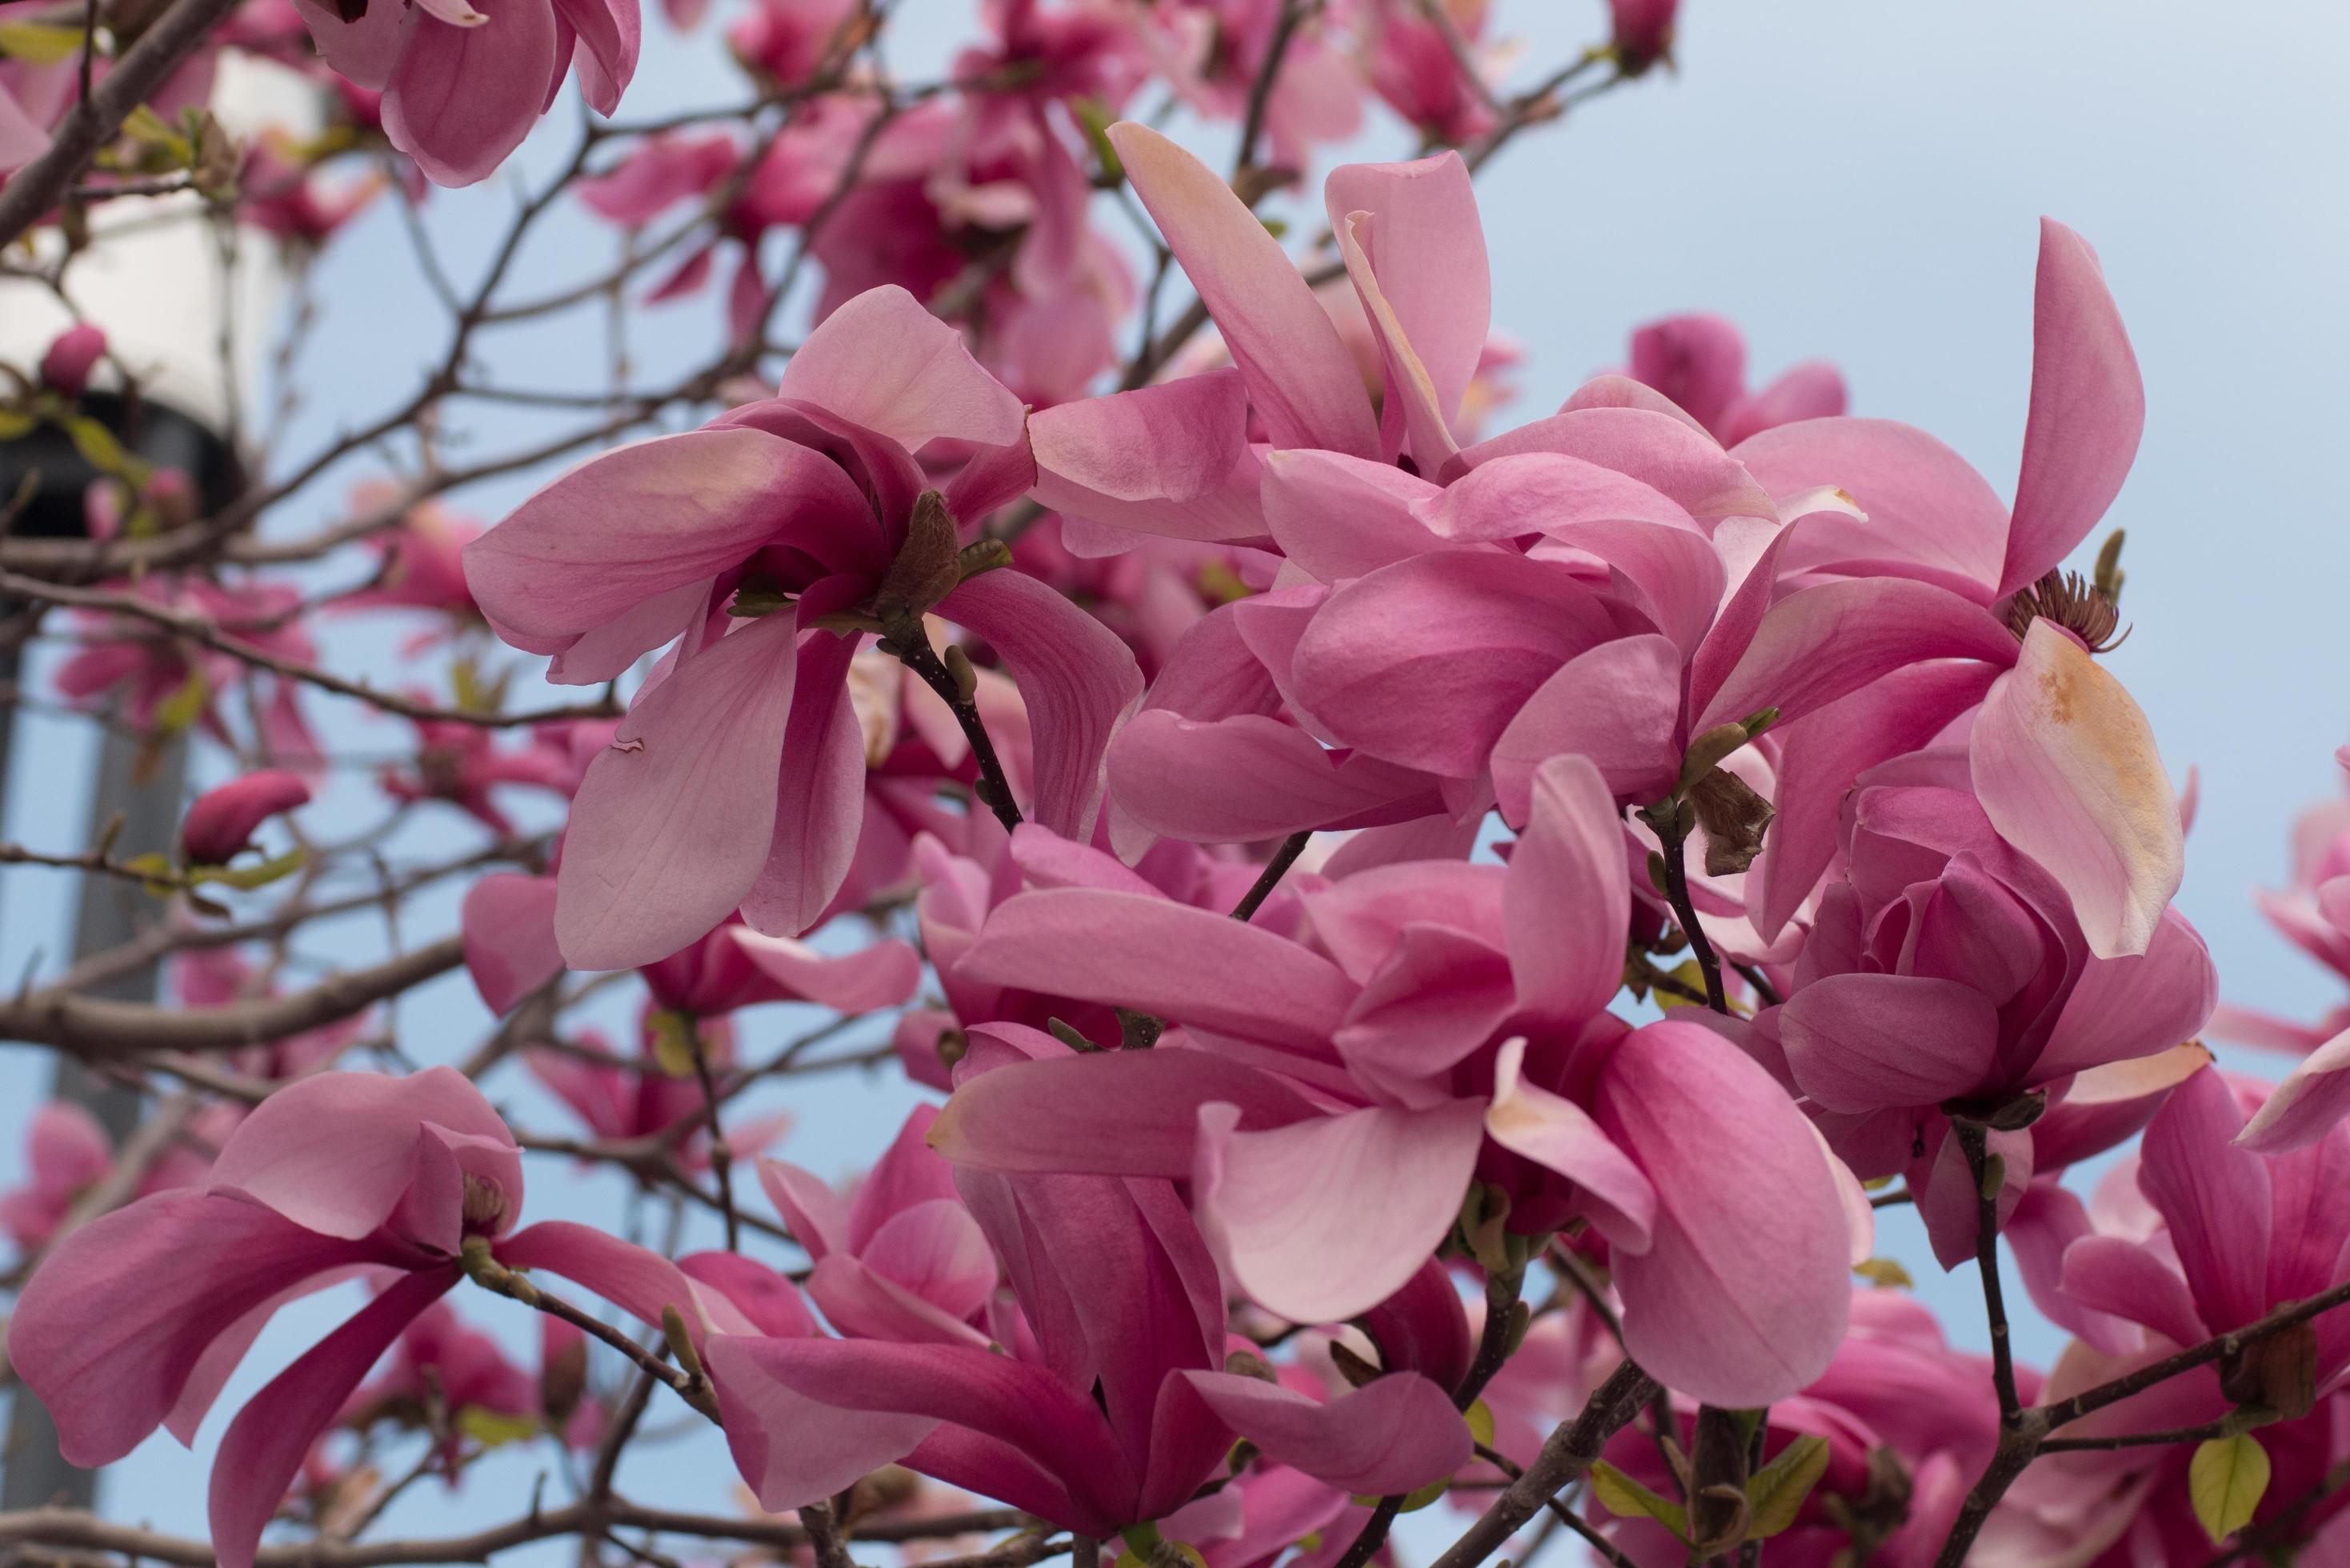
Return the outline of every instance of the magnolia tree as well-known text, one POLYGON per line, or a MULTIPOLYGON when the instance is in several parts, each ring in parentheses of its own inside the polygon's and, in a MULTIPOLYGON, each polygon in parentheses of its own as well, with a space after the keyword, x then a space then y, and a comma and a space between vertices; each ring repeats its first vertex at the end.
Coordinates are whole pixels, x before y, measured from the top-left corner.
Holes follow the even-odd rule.
MULTIPOLYGON (((644 26, 635 0, 78 0, 0 21, 0 226, 8 284, 68 322, 0 387, 11 522, 73 473, 78 537, 0 540, 9 638, 68 645, 22 694, 210 769, 166 850, 95 840, 5 850, 146 900, 139 935, 0 1003, 0 1033, 148 1095, 145 1121, 118 1138, 70 1100, 28 1114, 5 1366, 81 1467, 118 1461, 160 1428, 191 1442, 274 1314, 332 1286, 348 1313, 219 1422, 206 1542, 47 1505, 0 1515, 0 1541, 29 1560, 424 1564, 569 1538, 584 1561, 792 1560, 1364 1568, 1402 1513, 1434 1505, 1440 1568, 1567 1548, 1623 1564, 2335 1562, 2350 1473, 2350 1033, 2227 1011, 2201 940, 2173 908, 2188 820, 2141 710, 2099 659, 2121 635, 2118 532, 2077 572, 2138 446, 2145 392, 2090 243, 2053 219, 2040 232, 2029 408, 2012 502, 1927 431, 1846 410, 1825 364, 1750 389, 1735 329, 1706 316, 1658 321, 1556 411, 1509 425, 1473 179, 1506 146, 1669 61, 1672 5, 1616 0, 1584 54, 1506 70, 1479 0, 992 0, 933 79, 887 63, 916 10, 877 0, 761 0, 714 22, 671 0, 666 29, 723 26, 734 68, 665 120, 619 119, 644 26), (398 208, 445 317, 421 387, 348 364, 312 378, 343 434, 308 452, 224 436, 244 477, 209 486, 144 439, 169 390, 86 288, 142 231, 118 213, 193 213, 221 249, 286 268, 285 364, 320 309, 300 281, 368 206, 398 208), (532 391, 499 376, 485 344, 518 322, 569 324, 708 291, 724 327, 671 384, 532 391), (920 1108, 862 1130, 870 1168, 844 1190, 781 1158, 747 1092, 855 1065, 902 1078, 920 1108), (512 155, 574 78, 592 115, 470 276, 437 260, 423 216, 512 155), (472 1533, 385 1539, 387 1504, 525 1445, 558 1478, 472 1533), (1960 1352, 1872 1243, 1876 1211, 1913 1204, 1942 1265, 1979 1264, 1991 1354, 1960 1352), (623 1457, 683 1423, 722 1428, 743 1505, 702 1515, 619 1484, 623 1457), (1310 221, 1260 215, 1370 113, 1399 118, 1425 155, 1328 170, 1310 221), (588 1163, 628 1172, 638 1213, 531 1220, 524 1189, 588 1163), (402 1028, 401 995, 461 966, 499 1023, 479 1040, 402 1028), (265 63, 316 112, 307 130, 231 135, 214 94, 265 63), (583 210, 619 235, 618 264, 585 276, 517 261, 544 221, 583 210), (372 780, 379 826, 331 839, 309 802, 336 770, 372 780), (737 1049, 736 1013, 788 1002, 837 1017, 772 1051, 737 1049), (2303 1057, 2280 1087, 2220 1072, 2206 1028, 2303 1057), (400 666, 341 675, 326 657, 363 617, 398 624, 400 666), (2017 1289, 2074 1340, 2044 1372, 2010 1351, 2017 1289), (439 498, 516 472, 540 487, 487 528, 439 498), (373 964, 314 936, 357 909, 389 921, 395 951, 373 964), (559 423, 510 450, 466 439, 501 401, 559 423), (163 957, 173 995, 151 1005, 84 993, 163 957), (370 479, 323 527, 282 523, 357 464, 370 479), (642 1008, 626 1047, 582 1022, 614 988, 642 1008), (443 852, 394 867, 380 846, 421 812, 443 852), (507 1118, 526 1075, 580 1125, 507 1118), (456 929, 417 929, 423 894, 455 885, 456 929), (2137 1139, 2089 1193, 2066 1172, 2137 1139)), ((2287 938, 2350 976, 2350 805, 2300 824, 2295 886, 2268 906, 2287 938)))

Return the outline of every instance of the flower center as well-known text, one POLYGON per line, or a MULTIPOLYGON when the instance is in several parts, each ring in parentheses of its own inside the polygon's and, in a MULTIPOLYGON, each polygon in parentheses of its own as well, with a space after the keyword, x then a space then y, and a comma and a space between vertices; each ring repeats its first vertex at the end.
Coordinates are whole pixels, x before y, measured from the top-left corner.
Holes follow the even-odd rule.
POLYGON ((2094 655, 2108 652, 2119 646, 2128 634, 2126 628, 2115 635, 2119 623, 2118 607, 2105 590, 2075 573, 2052 569, 2030 587, 2013 595, 2006 617, 2007 627, 2021 641, 2033 620, 2045 617, 2078 637, 2094 655))

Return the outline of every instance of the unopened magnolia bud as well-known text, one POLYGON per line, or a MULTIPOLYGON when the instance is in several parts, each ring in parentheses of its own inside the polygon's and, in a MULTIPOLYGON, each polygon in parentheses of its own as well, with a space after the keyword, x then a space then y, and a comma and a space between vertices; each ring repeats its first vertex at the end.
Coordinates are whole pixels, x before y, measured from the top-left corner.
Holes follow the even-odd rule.
POLYGON ((944 649, 942 660, 962 701, 968 703, 973 700, 977 690, 977 673, 967 654, 960 645, 949 643, 944 649))
POLYGON ((1727 722, 1711 727, 1693 739, 1686 751, 1676 790, 1685 791, 1713 770, 1724 760, 1748 743, 1749 734, 1743 723, 1727 722))
POLYGON ((700 1380, 704 1375, 700 1356, 692 1343, 681 1313, 673 1303, 664 1303, 661 1312, 661 1324, 666 1341, 679 1366, 691 1376, 700 1380))

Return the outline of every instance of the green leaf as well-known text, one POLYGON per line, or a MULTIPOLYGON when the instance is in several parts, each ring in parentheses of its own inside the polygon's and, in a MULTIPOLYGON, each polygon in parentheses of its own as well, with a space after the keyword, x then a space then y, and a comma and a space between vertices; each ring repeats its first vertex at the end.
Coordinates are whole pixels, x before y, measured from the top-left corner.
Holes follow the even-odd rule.
POLYGON ((1808 1434, 1795 1439, 1748 1480, 1746 1492, 1751 1515, 1746 1540, 1765 1539, 1783 1532, 1794 1522, 1806 1498, 1826 1470, 1830 1456, 1827 1439, 1808 1434))
POLYGON ((63 426, 79 454, 100 472, 124 479, 135 488, 142 487, 147 477, 142 463, 125 450, 112 431, 104 423, 84 415, 63 420, 63 426))
POLYGON ((662 1073, 676 1079, 693 1076, 697 1074, 693 1020, 675 1010, 662 1009, 650 1012, 646 1020, 655 1062, 662 1073))
POLYGON ((1656 1000, 1660 1011, 1667 1012, 1679 1007, 1705 1007, 1706 982, 1703 970, 1695 959, 1691 958, 1681 962, 1668 972, 1669 976, 1694 996, 1660 989, 1657 992, 1656 1000))
POLYGON ((1489 1448, 1492 1446, 1495 1435, 1495 1418, 1489 1406, 1481 1398, 1473 1402, 1463 1417, 1475 1443, 1489 1448))
POLYGON ((2197 1448, 2189 1470, 2189 1500, 2197 1518, 2216 1545, 2249 1523, 2270 1481, 2271 1460, 2258 1441, 2247 1433, 2233 1437, 2205 1441, 2197 1448))
POLYGON ((535 1416, 517 1416, 468 1404, 457 1412, 453 1423, 457 1431, 474 1439, 486 1449, 533 1438, 541 1431, 542 1422, 535 1416))
POLYGON ((1852 1272, 1880 1288, 1912 1288, 1914 1281, 1906 1269, 1898 1261, 1885 1258, 1869 1258, 1853 1266, 1852 1272))
POLYGON ((151 717, 151 726, 157 736, 167 737, 183 732, 201 717, 209 704, 212 693, 209 683, 200 670, 192 669, 183 683, 154 708, 151 717))
POLYGON ((17 410, 0 409, 0 441, 17 440, 33 431, 40 421, 35 416, 17 410))
POLYGON ((1601 1461, 1593 1464, 1590 1474, 1593 1493, 1610 1512, 1621 1518, 1648 1517, 1659 1522, 1679 1538, 1687 1541, 1687 1519, 1683 1506, 1657 1494, 1607 1462, 1601 1461))
POLYGON ((269 885, 299 869, 306 863, 307 852, 297 846, 285 854, 254 865, 240 867, 206 867, 191 868, 194 879, 203 882, 215 882, 247 890, 269 885))
POLYGON ((77 56, 82 47, 84 36, 82 28, 32 23, 0 24, 0 55, 36 66, 57 65, 77 56))

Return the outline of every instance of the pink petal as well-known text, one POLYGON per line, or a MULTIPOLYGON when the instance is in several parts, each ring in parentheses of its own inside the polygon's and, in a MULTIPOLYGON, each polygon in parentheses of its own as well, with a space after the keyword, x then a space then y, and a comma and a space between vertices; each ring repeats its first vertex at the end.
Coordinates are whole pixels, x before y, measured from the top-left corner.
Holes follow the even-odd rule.
POLYGON ((1190 1371, 1184 1379, 1228 1426, 1274 1461, 1290 1466, 1349 1493, 1378 1495, 1407 1493, 1449 1476, 1473 1458, 1468 1426, 1438 1384, 1413 1373, 1385 1376, 1326 1404, 1275 1384, 1229 1373, 1190 1371))
POLYGON ((574 62, 579 74, 583 97, 598 114, 613 115, 636 70, 640 45, 641 24, 639 5, 633 0, 555 0, 558 9, 578 36, 574 62))
POLYGON ((295 1082, 268 1097, 244 1118, 214 1160, 204 1189, 245 1198, 312 1231, 346 1239, 365 1238, 393 1218, 417 1179, 420 1131, 435 1127, 504 1152, 492 1162, 510 1215, 520 1207, 521 1166, 510 1130, 473 1083, 452 1068, 438 1065, 400 1079, 364 1073, 330 1073, 295 1082))
POLYGON ((497 873, 483 877, 468 889, 462 908, 461 921, 466 967, 484 1002, 494 1014, 504 1015, 519 1000, 564 971, 565 964, 555 937, 556 878, 518 873, 497 873))
POLYGON ((1323 448, 1368 459, 1378 456, 1378 439, 1358 371, 1336 328, 1282 247, 1220 177, 1181 147, 1156 132, 1131 122, 1114 125, 1109 133, 1132 183, 1213 317, 1276 448, 1323 448))
POLYGON ((567 962, 578 969, 626 969, 668 957, 721 923, 749 894, 767 859, 775 829, 778 773, 796 667, 793 617, 780 613, 751 623, 700 651, 633 704, 615 744, 596 755, 573 805, 558 879, 556 936, 567 962))
POLYGON ((1238 371, 1221 370, 1100 398, 1080 400, 1035 412, 1028 426, 1037 467, 1034 500, 1061 514, 1116 527, 1180 538, 1212 540, 1255 537, 1264 527, 1235 478, 1253 480, 1255 463, 1247 441, 1247 394, 1238 371))
POLYGON ((1724 446, 1735 447, 1756 433, 1794 422, 1844 415, 1848 399, 1843 377, 1835 366, 1824 361, 1809 361, 1794 367, 1761 390, 1742 398, 1725 413, 1720 434, 1724 446))
POLYGON ((1485 1132, 1493 1141, 1575 1182, 1596 1226, 1617 1253, 1636 1256, 1648 1250, 1657 1203, 1656 1189, 1640 1168, 1602 1132, 1588 1113, 1572 1101, 1524 1081, 1522 1075, 1525 1041, 1516 1037, 1504 1044, 1496 1058, 1494 1093, 1485 1116, 1485 1132))
POLYGON ((733 1252, 704 1251, 679 1258, 678 1270, 697 1286, 705 1288, 702 1295, 706 1303, 711 1292, 724 1299, 763 1334, 788 1337, 812 1335, 819 1330, 798 1288, 788 1279, 764 1264, 733 1252))
POLYGON ((47 1192, 68 1199, 103 1176, 113 1167, 113 1149, 107 1133, 87 1108, 72 1102, 59 1101, 44 1105, 31 1118, 26 1134, 26 1161, 36 1187, 47 1192))
POLYGON ((779 1512, 831 1497, 873 1471, 910 1455, 939 1424, 927 1414, 868 1409, 858 1401, 837 1407, 800 1393, 767 1370, 766 1360, 782 1356, 798 1339, 718 1337, 711 1342, 705 1355, 715 1382, 729 1445, 741 1476, 767 1511, 779 1512))
MULTIPOLYGON (((1349 213, 1373 213, 1368 258, 1378 295, 1400 337, 1385 344, 1392 376, 1400 349, 1424 374, 1440 430, 1453 421, 1483 355, 1490 328, 1490 280, 1486 250, 1471 175, 1459 154, 1448 151, 1412 162, 1342 164, 1325 182, 1326 212, 1334 234, 1347 234, 1349 213)), ((1434 454, 1421 454, 1422 467, 1431 472, 1434 454)))
POLYGON ((782 1160, 762 1159, 756 1163, 760 1183, 791 1235, 814 1262, 848 1247, 847 1207, 831 1187, 804 1168, 782 1160))
POLYGON ((1261 493, 1263 525, 1294 566, 1314 577, 1332 583, 1364 575, 1396 561, 1443 548, 1444 542, 1417 515, 1414 507, 1443 493, 1435 485, 1394 465, 1324 451, 1291 450, 1265 453, 1261 493))
POLYGON ((1702 431, 1670 415, 1644 408, 1578 408, 1531 422, 1462 451, 1454 462, 1465 471, 1497 458, 1523 452, 1562 452, 1622 472, 1662 493, 1703 525, 1731 516, 1777 518, 1771 496, 1740 463, 1702 431))
POLYGON ((2175 1089, 2148 1127, 2142 1143, 2137 1185, 2161 1214, 2204 1325, 2216 1332, 2239 1326, 2264 1314, 2272 1226, 2272 1186, 2266 1161, 2237 1143, 2245 1120, 2233 1093, 2215 1068, 2197 1073, 2175 1089))
POLYGON ((2350 1114, 2350 1031, 2345 1031, 2321 1044, 2278 1085, 2236 1137, 2238 1146, 2260 1155, 2280 1154, 2315 1143, 2350 1114))
POLYGON ((269 1383, 240 1412, 224 1433, 212 1475, 209 1514, 213 1543, 224 1568, 252 1568, 260 1538, 310 1449, 378 1359, 421 1313, 453 1287, 461 1274, 452 1266, 404 1277, 269 1383))
POLYGON ((2210 1335, 2181 1276, 2140 1244, 2116 1237, 2092 1234, 2075 1241, 2064 1252, 2059 1289, 2082 1306, 2147 1325, 2182 1346, 2199 1344, 2210 1335))
POLYGON ((1932 659, 1962 658, 2005 665, 2015 658, 2015 639, 1983 607, 1929 584, 1889 577, 1826 583, 1802 589, 1773 606, 1762 618, 1744 655, 1690 730, 1696 734, 1718 723, 1742 720, 1765 707, 1778 707, 1781 723, 1799 718, 1905 665, 1932 659))
POLYGON ((1189 1176, 1199 1136, 1198 1112, 1204 1106, 1222 1103, 1240 1111, 1240 1126, 1252 1131, 1299 1122, 1317 1114, 1315 1105, 1281 1077, 1207 1052, 1163 1044, 1149 1052, 1116 1052, 1096 1056, 1061 1056, 994 1069, 964 1078, 930 1131, 931 1147, 956 1165, 1006 1171, 1073 1172, 1179 1178, 1189 1176), (1103 1106, 1116 1106, 1116 1116, 1100 1115, 1103 1106))
POLYGON ((2163 1053, 2197 1036, 2217 1004, 2217 977, 2203 940, 2175 909, 2165 909, 2145 955, 2088 961, 2083 967, 2033 1069, 2044 1079, 2163 1053))
POLYGON ((1370 1107, 1262 1131, 1240 1131, 1234 1109, 1211 1106, 1201 1111, 1201 1147, 1193 1175, 1194 1201, 1203 1230, 1229 1263, 1233 1283, 1269 1311, 1301 1323, 1337 1322, 1367 1311, 1402 1286, 1440 1244, 1456 1219, 1483 1136, 1483 1105, 1477 1100, 1457 1100, 1425 1111, 1370 1107))
POLYGON ((565 65, 552 0, 511 0, 497 6, 493 25, 459 28, 423 16, 403 32, 403 47, 380 104, 384 130, 394 146, 410 154, 429 179, 443 187, 470 185, 486 177, 523 141, 543 113, 551 77, 565 65))
POLYGON ((1058 593, 1017 571, 1005 569, 968 579, 939 605, 937 614, 979 635, 994 649, 1019 689, 1034 737, 1034 818, 1065 837, 1087 839, 1102 795, 1104 754, 1118 728, 1139 706, 1145 683, 1132 652, 1114 632, 1058 593))
POLYGON ((743 928, 729 928, 729 938, 751 962, 794 998, 813 1002, 843 1013, 858 1013, 891 1007, 911 1000, 920 984, 921 956, 904 940, 883 940, 842 954, 825 953, 794 939, 764 936, 743 928))
POLYGON ((1627 1034, 1600 1070, 1594 1109, 1602 1131, 1639 1162, 1657 1189, 1659 1203, 1650 1248, 1617 1264, 1627 1351, 1669 1386, 1705 1402, 1745 1408, 1792 1394, 1824 1372, 1843 1335, 1848 1308, 1847 1227, 1833 1175, 1808 1125, 1779 1085, 1753 1061, 1700 1024, 1666 1021, 1627 1034))
POLYGON ((1677 779, 1680 759, 1677 741, 1681 655, 1672 641, 1662 635, 1646 634, 1606 642, 1565 662, 1522 706, 1492 746, 1490 761, 1497 801, 1505 822, 1523 826, 1531 810, 1536 770, 1545 760, 1568 753, 1587 759, 1597 770, 1610 796, 1647 801, 1660 797, 1677 779))
POLYGON ((1020 894, 996 909, 958 971, 965 978, 1120 1006, 1253 1040, 1321 1053, 1343 1020, 1355 990, 1332 965, 1293 941, 1207 910, 1133 894, 1073 888, 1020 894))
POLYGON ((1805 1095, 1827 1110, 1851 1114, 1934 1104, 1978 1090, 1995 1067, 2000 1035, 1996 1010, 1981 992, 1956 981, 1904 975, 1856 973, 1827 976, 1798 990, 1779 1011, 1780 1035, 1797 1084, 1805 1095))
POLYGON ((1386 760, 1459 779, 1482 773, 1492 745, 1523 705, 1558 666, 1608 637, 1614 628, 1605 607, 1586 585, 1563 566, 1498 555, 1449 552, 1399 561, 1343 587, 1319 609, 1298 643, 1290 679, 1294 697, 1337 738, 1386 760))
POLYGON ((2183 875, 2183 838, 2173 790, 2147 719, 2120 683, 2066 633, 2040 618, 2029 628, 2017 666, 1992 687, 1972 730, 1971 778, 1985 812, 2002 836, 2045 868, 2064 888, 2093 954, 2106 959, 2146 952, 2183 875))
POLYGON ((502 523, 463 548, 466 581, 489 618, 533 638, 568 639, 592 632, 644 602, 732 566, 779 535, 835 531, 871 512, 840 466, 814 452, 755 430, 709 429, 642 441, 592 459, 540 490, 502 523))
POLYGON ((1201 843, 1243 843, 1281 836, 1304 829, 1341 829, 1418 818, 1443 808, 1430 775, 1358 753, 1330 752, 1296 727, 1252 713, 1201 723, 1160 708, 1141 711, 1121 730, 1108 753, 1108 773, 1116 807, 1151 833, 1201 843))
POLYGON ((190 862, 198 865, 224 865, 248 846, 253 834, 265 819, 309 802, 312 791, 301 777, 280 770, 259 770, 207 792, 190 806, 181 825, 181 841, 190 862))
POLYGON ((48 1408, 59 1430, 60 1450, 69 1461, 88 1468, 109 1464, 129 1453, 171 1414, 212 1346, 257 1309, 304 1281, 381 1256, 380 1249, 303 1230, 267 1208, 180 1188, 157 1194, 93 1220, 68 1236, 25 1285, 9 1326, 8 1352, 18 1376, 48 1408), (157 1279, 174 1282, 169 1292, 153 1288, 157 1279))
POLYGON ((915 452, 932 440, 949 438, 987 446, 1004 446, 1022 438, 1024 410, 1020 400, 971 357, 958 330, 932 316, 905 289, 895 285, 865 291, 831 311, 788 360, 778 395, 815 405, 915 452))
POLYGON ((1564 754, 1544 763, 1534 775, 1527 826, 1513 851, 1504 891, 1504 909, 1517 978, 1517 1002, 1522 1014, 1570 1029, 1603 1010, 1622 983, 1623 964, 1613 941, 1599 935, 1629 929, 1630 892, 1625 872, 1622 820, 1607 785, 1589 759, 1564 754))
POLYGON ((539 1221, 499 1241, 494 1250, 498 1260, 511 1268, 542 1271, 574 1282, 652 1326, 663 1324, 663 1308, 676 1306, 698 1342, 705 1326, 704 1302, 677 1264, 659 1253, 584 1225, 560 1220, 539 1221))
POLYGON ((2134 353, 2094 251, 2079 235, 2053 219, 2043 218, 2035 292, 2033 381, 2022 459, 1999 592, 2021 589, 2060 563, 2104 515, 2128 474, 2144 424, 2144 390, 2134 353))
POLYGON ((1630 374, 1640 383, 1658 390, 1710 431, 1721 431, 1726 414, 1744 391, 1746 350, 1742 336, 1731 321, 1713 314, 1694 313, 1660 319, 1638 328, 1632 336, 1630 374))
POLYGON ((1866 520, 1816 519, 1790 542, 1786 560, 1790 570, 1847 559, 1910 559, 1942 568, 1979 586, 1984 603, 1997 592, 2008 529, 2007 511, 1988 483, 1955 452, 1922 430, 1884 419, 1810 419, 1766 431, 1741 442, 1734 454, 1773 495, 1784 496, 1819 485, 1834 485, 1853 496, 1866 520))
POLYGON ((781 938, 797 937, 819 923, 849 872, 863 820, 867 762, 862 732, 848 695, 847 675, 860 638, 816 631, 801 641, 789 716, 783 741, 771 843, 759 876, 741 899, 742 916, 754 931, 781 938))

